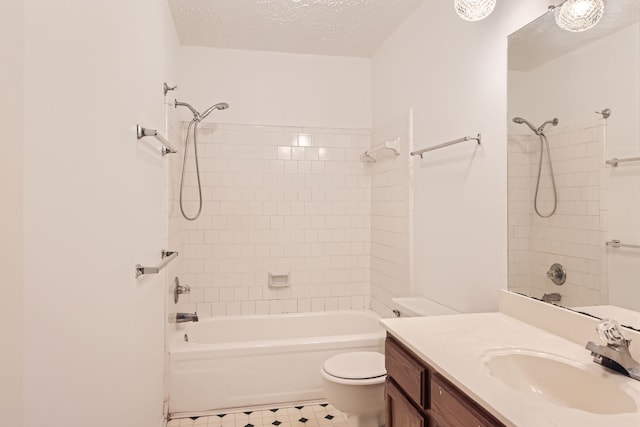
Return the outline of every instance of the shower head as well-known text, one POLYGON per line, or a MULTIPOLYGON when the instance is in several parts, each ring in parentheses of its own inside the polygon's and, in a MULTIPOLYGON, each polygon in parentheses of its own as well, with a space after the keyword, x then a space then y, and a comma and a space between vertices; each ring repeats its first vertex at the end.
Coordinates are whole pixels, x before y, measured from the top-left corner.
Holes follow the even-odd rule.
POLYGON ((213 110, 223 110, 228 108, 230 106, 224 102, 216 104, 212 106, 206 110, 201 114, 194 108, 189 104, 184 102, 180 102, 174 99, 174 104, 175 108, 182 106, 187 107, 191 111, 194 116, 194 120, 199 122, 206 118, 213 110))
POLYGON ((514 117, 512 121, 518 124, 526 124, 534 133, 538 134, 538 129, 537 129, 528 121, 520 117, 514 117))
POLYGON ((200 121, 204 119, 214 110, 224 110, 228 108, 229 108, 229 104, 222 102, 223 103, 218 103, 212 106, 203 112, 198 119, 200 121))

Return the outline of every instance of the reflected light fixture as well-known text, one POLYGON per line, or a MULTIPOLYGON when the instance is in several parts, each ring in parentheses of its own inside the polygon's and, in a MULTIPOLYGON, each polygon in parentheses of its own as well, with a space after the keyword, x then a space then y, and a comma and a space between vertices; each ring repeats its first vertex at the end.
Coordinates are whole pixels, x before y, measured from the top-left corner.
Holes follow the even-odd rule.
POLYGON ((478 21, 483 19, 490 15, 496 4, 496 0, 454 0, 454 7, 458 15, 463 19, 469 21, 478 21))
POLYGON ((581 32, 590 29, 598 23, 602 17, 604 10, 604 4, 603 0, 567 0, 554 9, 556 23, 561 28, 573 32, 581 32))

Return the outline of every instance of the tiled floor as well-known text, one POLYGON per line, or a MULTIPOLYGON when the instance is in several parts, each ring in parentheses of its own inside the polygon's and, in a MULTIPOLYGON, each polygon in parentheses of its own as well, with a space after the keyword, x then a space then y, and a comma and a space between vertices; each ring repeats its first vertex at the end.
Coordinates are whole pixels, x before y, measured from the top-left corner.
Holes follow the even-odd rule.
POLYGON ((167 423, 167 427, 281 427, 346 427, 347 417, 328 403, 318 404, 254 411, 227 413, 210 416, 199 417, 194 419, 190 418, 176 419, 171 420, 167 423))

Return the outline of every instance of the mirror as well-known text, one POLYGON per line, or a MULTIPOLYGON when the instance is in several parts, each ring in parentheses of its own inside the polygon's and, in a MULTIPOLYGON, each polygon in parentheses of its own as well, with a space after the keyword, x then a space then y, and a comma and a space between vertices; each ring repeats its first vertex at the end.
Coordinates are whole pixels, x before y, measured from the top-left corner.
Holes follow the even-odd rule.
POLYGON ((627 325, 640 329, 640 264, 640 25, 640 2, 636 0, 605 1, 605 15, 596 26, 584 32, 574 33, 558 28, 552 10, 509 36, 508 69, 508 281, 510 290, 601 317, 612 317, 627 325), (614 158, 625 160, 614 166, 614 158))

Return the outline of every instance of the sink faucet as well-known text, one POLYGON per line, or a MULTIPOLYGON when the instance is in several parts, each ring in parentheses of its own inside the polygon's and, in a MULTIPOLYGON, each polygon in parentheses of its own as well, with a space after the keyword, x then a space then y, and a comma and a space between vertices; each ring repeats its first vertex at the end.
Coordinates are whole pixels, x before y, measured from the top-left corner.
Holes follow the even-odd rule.
POLYGON ((600 336, 608 344, 604 345, 597 344, 591 341, 586 344, 586 349, 590 350, 594 362, 634 379, 640 380, 640 363, 633 359, 629 351, 630 340, 625 339, 618 325, 614 320, 608 319, 604 319, 595 327, 600 336))
POLYGON ((177 323, 194 322, 198 322, 198 317, 197 313, 176 313, 175 322, 177 323))

